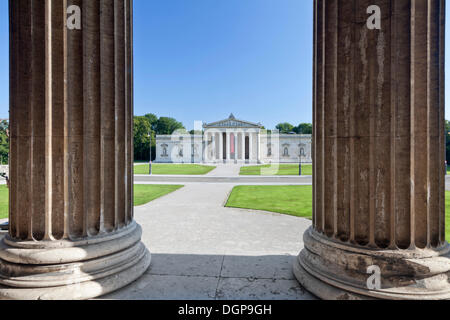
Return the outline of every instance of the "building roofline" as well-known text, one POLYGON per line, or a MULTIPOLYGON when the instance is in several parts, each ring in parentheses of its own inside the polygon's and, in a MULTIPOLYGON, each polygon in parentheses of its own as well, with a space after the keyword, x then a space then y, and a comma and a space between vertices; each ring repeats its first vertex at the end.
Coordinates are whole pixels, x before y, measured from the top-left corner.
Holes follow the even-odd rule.
POLYGON ((203 128, 207 129, 208 128, 234 128, 236 127, 218 126, 217 125, 223 122, 230 121, 230 120, 234 121, 241 122, 255 128, 260 128, 260 130, 263 126, 259 123, 254 123, 247 121, 235 118, 233 114, 231 114, 229 118, 218 121, 211 123, 205 123, 203 126, 203 128))

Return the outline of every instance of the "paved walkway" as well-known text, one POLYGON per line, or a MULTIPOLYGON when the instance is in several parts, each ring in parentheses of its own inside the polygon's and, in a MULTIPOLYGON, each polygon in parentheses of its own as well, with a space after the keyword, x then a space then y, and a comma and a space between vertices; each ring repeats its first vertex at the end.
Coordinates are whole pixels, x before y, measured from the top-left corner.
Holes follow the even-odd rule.
POLYGON ((265 184, 274 185, 280 184, 287 185, 312 185, 312 176, 211 176, 207 175, 197 176, 163 175, 135 175, 134 180, 135 184, 194 184, 198 183, 205 184, 221 184, 219 183, 240 185, 244 184, 255 185, 265 184))
POLYGON ((216 169, 213 170, 207 174, 207 176, 224 177, 235 177, 239 176, 241 165, 229 164, 218 164, 220 165, 216 165, 216 169))
POLYGON ((302 234, 311 225, 309 220, 284 215, 227 208, 223 207, 233 186, 226 184, 191 184, 171 194, 135 209, 136 221, 142 225, 144 231, 143 240, 152 253, 152 265, 143 277, 129 286, 103 298, 110 299, 186 299, 190 300, 205 299, 314 299, 311 295, 302 289, 292 274, 292 266, 293 260, 303 247, 302 234))
POLYGON ((446 175, 445 181, 445 185, 446 191, 450 191, 450 175, 446 175))

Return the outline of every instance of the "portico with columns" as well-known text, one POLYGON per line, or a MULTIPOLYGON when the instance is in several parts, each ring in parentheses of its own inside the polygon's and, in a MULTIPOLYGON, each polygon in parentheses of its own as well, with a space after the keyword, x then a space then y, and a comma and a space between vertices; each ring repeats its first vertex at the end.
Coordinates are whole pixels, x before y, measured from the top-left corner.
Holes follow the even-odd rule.
POLYGON ((232 113, 229 118, 224 120, 204 125, 204 144, 205 152, 204 163, 261 163, 260 150, 261 124, 258 124, 236 119, 232 113))

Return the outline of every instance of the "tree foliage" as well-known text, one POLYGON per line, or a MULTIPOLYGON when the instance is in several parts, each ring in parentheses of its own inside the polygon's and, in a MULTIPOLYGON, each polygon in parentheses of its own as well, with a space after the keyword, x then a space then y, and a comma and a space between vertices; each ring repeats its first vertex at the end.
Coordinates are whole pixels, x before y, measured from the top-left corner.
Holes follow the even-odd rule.
POLYGON ((313 125, 309 123, 302 123, 297 126, 293 126, 292 124, 288 123, 281 123, 276 126, 276 130, 277 128, 281 134, 289 134, 293 133, 298 134, 303 134, 307 135, 313 133, 313 125))
POLYGON ((0 160, 1 164, 8 164, 9 154, 9 122, 6 120, 2 120, 4 121, 0 121, 0 160))
POLYGON ((185 129, 182 123, 177 121, 176 119, 167 117, 160 117, 156 123, 155 130, 157 135, 170 135, 176 131, 176 130, 180 130, 185 129))
POLYGON ((280 134, 289 134, 293 132, 294 128, 294 126, 292 124, 288 123, 281 123, 277 125, 276 128, 277 129, 279 130, 280 134))
POLYGON ((147 114, 143 116, 148 120, 152 130, 155 131, 156 129, 156 125, 158 121, 158 117, 156 115, 152 114, 147 114))
POLYGON ((152 160, 156 159, 156 135, 171 135, 177 130, 185 130, 183 124, 172 118, 164 117, 159 118, 153 114, 147 114, 143 116, 134 116, 134 157, 136 161, 149 161, 150 155, 150 151, 149 147, 150 143, 150 139, 149 134, 151 134, 152 140, 152 160))
POLYGON ((448 164, 450 165, 450 121, 445 120, 447 121, 445 121, 446 139, 446 159, 448 164))
POLYGON ((303 134, 308 135, 313 133, 313 128, 312 124, 308 123, 302 123, 298 126, 294 128, 294 132, 298 134, 303 134))
POLYGON ((134 135, 134 156, 135 160, 149 160, 149 156, 150 152, 149 148, 150 140, 149 134, 153 134, 150 123, 147 117, 143 116, 135 116, 134 119, 134 129, 133 127, 134 135))

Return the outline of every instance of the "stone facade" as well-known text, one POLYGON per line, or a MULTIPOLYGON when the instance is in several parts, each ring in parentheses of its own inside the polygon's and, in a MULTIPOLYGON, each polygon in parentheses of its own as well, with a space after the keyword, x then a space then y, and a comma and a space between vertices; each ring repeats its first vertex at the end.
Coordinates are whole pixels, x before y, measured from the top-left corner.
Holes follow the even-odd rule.
POLYGON ((156 140, 156 163, 298 163, 301 159, 302 163, 312 163, 311 143, 312 139, 311 135, 306 135, 267 133, 261 125, 237 119, 232 114, 228 119, 203 125, 204 133, 200 135, 179 134, 167 135, 157 135, 156 140))

